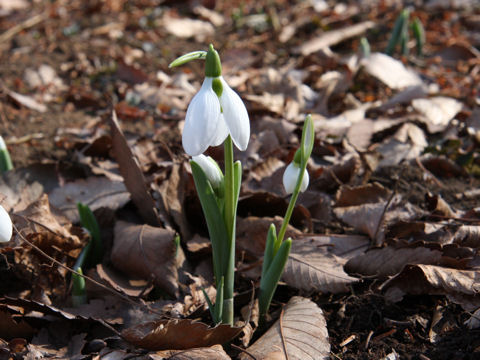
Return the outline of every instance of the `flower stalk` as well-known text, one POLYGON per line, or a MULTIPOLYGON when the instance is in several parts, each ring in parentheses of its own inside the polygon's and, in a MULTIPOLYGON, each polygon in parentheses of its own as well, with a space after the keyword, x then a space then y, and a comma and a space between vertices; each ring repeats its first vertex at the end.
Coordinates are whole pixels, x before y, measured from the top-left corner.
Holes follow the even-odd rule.
MULTIPOLYGON (((286 265, 292 244, 292 239, 283 240, 297 200, 300 193, 306 190, 308 183, 303 180, 309 175, 306 171, 307 163, 313 149, 314 139, 314 133, 313 120, 309 114, 306 118, 303 129, 301 144, 294 157, 292 164, 298 167, 296 182, 290 201, 277 237, 275 225, 271 223, 267 237, 266 245, 264 255, 264 259, 260 284, 259 303, 260 314, 263 319, 266 316, 274 293, 286 265)), ((284 185, 288 193, 290 185, 284 175, 284 185)))

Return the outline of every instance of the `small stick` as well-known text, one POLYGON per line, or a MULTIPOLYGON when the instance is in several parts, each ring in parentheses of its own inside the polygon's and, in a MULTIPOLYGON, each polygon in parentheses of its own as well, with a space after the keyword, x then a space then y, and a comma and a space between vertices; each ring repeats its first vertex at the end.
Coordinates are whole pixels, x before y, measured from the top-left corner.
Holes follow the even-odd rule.
POLYGON ((241 347, 234 344, 230 344, 230 346, 237 350, 238 350, 246 354, 252 358, 253 360, 257 360, 257 358, 252 354, 245 349, 241 348, 241 347))
POLYGON ((372 336, 374 332, 372 331, 370 331, 367 337, 364 349, 367 350, 372 336))
POLYGON ((350 336, 341 343, 338 345, 341 347, 343 347, 347 345, 352 342, 352 341, 356 339, 356 335, 354 334, 353 334, 350 336))
POLYGON ((379 335, 372 339, 373 342, 380 340, 393 334, 398 330, 394 328, 384 333, 379 335))
POLYGON ((21 23, 14 26, 0 35, 0 43, 2 43, 8 40, 14 36, 18 33, 24 30, 34 26, 42 22, 47 19, 49 15, 47 11, 44 12, 36 15, 28 19, 27 19, 21 23))

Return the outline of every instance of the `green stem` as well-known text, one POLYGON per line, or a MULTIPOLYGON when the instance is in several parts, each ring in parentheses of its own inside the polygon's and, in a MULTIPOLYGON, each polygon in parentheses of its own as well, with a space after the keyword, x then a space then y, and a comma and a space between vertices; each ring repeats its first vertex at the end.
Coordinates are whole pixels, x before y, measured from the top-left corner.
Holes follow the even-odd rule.
POLYGON ((278 250, 278 246, 281 245, 283 241, 286 231, 288 225, 295 206, 297 200, 299 195, 302 182, 305 170, 307 165, 306 160, 305 163, 301 165, 300 175, 297 179, 296 185, 289 203, 285 216, 283 220, 282 225, 279 231, 276 244, 278 244, 276 250, 278 250))
POLYGON ((234 277, 235 247, 235 197, 234 174, 233 151, 233 143, 230 134, 224 142, 225 182, 225 209, 224 216, 228 237, 228 244, 226 248, 228 249, 228 260, 224 275, 224 295, 222 319, 223 323, 233 325, 233 299, 234 277))

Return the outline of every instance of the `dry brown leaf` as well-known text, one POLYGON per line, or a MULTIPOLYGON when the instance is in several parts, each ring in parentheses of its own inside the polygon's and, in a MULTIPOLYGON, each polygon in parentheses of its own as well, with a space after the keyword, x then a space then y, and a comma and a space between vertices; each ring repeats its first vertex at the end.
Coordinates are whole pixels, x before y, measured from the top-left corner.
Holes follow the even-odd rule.
POLYGON ((43 113, 47 111, 48 110, 47 106, 43 104, 38 102, 32 97, 25 95, 20 94, 6 89, 6 91, 9 97, 19 104, 33 110, 43 113))
POLYGON ((435 265, 439 263, 442 256, 442 252, 438 250, 434 250, 423 247, 407 248, 401 248, 388 247, 380 249, 373 249, 363 254, 350 259, 345 266, 345 270, 349 273, 359 274, 368 276, 385 277, 397 274, 402 270, 405 265, 410 264, 428 264, 435 265))
POLYGON ((174 231, 147 225, 138 225, 129 223, 122 221, 118 221, 115 226, 114 243, 111 256, 111 260, 115 268, 127 274, 131 274, 145 279, 149 279, 153 278, 154 283, 172 295, 178 296, 178 281, 177 262, 183 258, 183 254, 181 248, 176 246, 174 239, 176 235, 174 231))
POLYGON ((435 295, 445 295, 452 301, 460 305, 468 311, 473 311, 480 306, 480 272, 478 269, 472 270, 461 270, 431 265, 407 265, 399 274, 384 283, 381 287, 385 292, 386 299, 394 302, 401 301, 404 295, 418 295, 422 294, 435 295))
POLYGON ((373 28, 375 25, 375 23, 371 21, 368 21, 353 25, 343 28, 326 32, 318 37, 304 43, 293 51, 300 53, 304 56, 308 55, 323 49, 337 44, 347 39, 358 36, 362 34, 369 29, 373 28))
POLYGON ((109 122, 111 129, 112 144, 115 157, 119 165, 120 172, 123 176, 125 185, 131 195, 132 199, 144 221, 153 226, 161 224, 156 211, 154 202, 148 190, 145 179, 137 161, 134 157, 132 152, 120 128, 115 111, 114 110, 109 118, 109 122))
POLYGON ((429 131, 431 133, 442 131, 448 126, 450 122, 462 108, 462 103, 455 99, 446 97, 439 96, 427 99, 416 99, 412 101, 412 107, 419 113, 423 115, 423 119, 426 123, 429 131))
POLYGON ((464 246, 475 248, 480 248, 480 226, 476 225, 461 225, 458 229, 454 235, 453 242, 458 244, 464 246))
POLYGON ((428 144, 424 131, 417 126, 411 123, 404 123, 397 131, 393 137, 387 139, 376 148, 376 151, 381 154, 383 158, 378 166, 392 166, 397 165, 403 161, 414 159, 421 155, 428 144))
POLYGON ((65 184, 64 186, 55 188, 50 194, 50 200, 51 204, 60 210, 73 222, 79 222, 79 214, 77 208, 77 203, 80 202, 89 206, 92 212, 102 207, 106 207, 115 210, 119 209, 129 201, 130 196, 123 182, 113 181, 105 177, 90 177, 86 179, 81 179, 65 184))
POLYGON ((187 18, 176 18, 169 16, 167 13, 162 20, 163 25, 167 31, 171 34, 180 38, 186 38, 195 37, 196 41, 203 42, 207 38, 213 36, 215 31, 213 25, 209 22, 187 18))
POLYGON ((34 329, 26 322, 22 319, 18 317, 18 314, 13 314, 9 312, 7 308, 0 306, 0 338, 7 340, 15 338, 28 338, 34 335, 34 329))
POLYGON ((369 184, 354 187, 346 185, 341 187, 338 191, 336 195, 336 206, 340 207, 362 205, 366 203, 375 203, 386 200, 391 195, 391 191, 378 183, 374 182, 369 184))
POLYGON ((242 328, 221 324, 213 328, 208 327, 206 324, 188 319, 180 320, 160 320, 148 322, 131 327, 122 331, 122 337, 127 341, 137 346, 151 350, 180 350, 211 346, 225 343, 233 339, 240 334, 242 328))
MULTIPOLYGON (((291 298, 285 307, 280 319, 258 340, 251 346, 247 349, 248 353, 253 355, 257 360, 270 360, 277 359, 304 360, 311 359, 313 360, 330 359, 330 347, 327 326, 322 310, 311 300, 296 296, 291 298), (288 356, 285 356, 285 350, 288 356)), ((242 360, 252 359, 249 355, 242 353, 239 358, 242 360)))
POLYGON ((367 238, 362 236, 347 236, 335 235, 327 236, 318 235, 318 236, 303 238, 298 238, 293 241, 291 250, 282 279, 290 286, 302 290, 338 293, 348 291, 350 284, 358 281, 358 278, 349 276, 343 269, 343 265, 352 257, 361 254, 368 247, 369 243, 367 238))
MULTIPOLYGON (((264 253, 265 246, 268 230, 271 224, 275 224, 276 228, 279 229, 282 223, 282 218, 277 216, 276 218, 250 216, 246 218, 238 218, 236 227, 237 237, 236 241, 237 251, 244 252, 258 259, 262 257, 264 253)), ((286 237, 294 237, 300 235, 301 232, 289 225, 287 228, 286 237)))
POLYGON ((366 72, 379 80, 392 89, 397 90, 401 90, 411 86, 418 86, 424 84, 416 72, 405 67, 402 62, 382 53, 373 53, 368 57, 363 59, 362 64, 366 72))
MULTIPOLYGON (((185 350, 180 351, 176 350, 159 351, 154 356, 159 356, 163 359, 176 360, 226 360, 231 359, 225 352, 221 345, 212 345, 214 346, 185 350)), ((155 359, 156 357, 152 358, 155 359)))

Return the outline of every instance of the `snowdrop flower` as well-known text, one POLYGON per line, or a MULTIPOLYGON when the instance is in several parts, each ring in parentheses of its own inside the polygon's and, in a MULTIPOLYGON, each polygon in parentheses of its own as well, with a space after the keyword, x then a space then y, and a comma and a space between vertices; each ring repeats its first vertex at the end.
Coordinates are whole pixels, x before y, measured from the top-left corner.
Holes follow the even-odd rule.
POLYGON ((0 205, 0 242, 9 242, 12 236, 12 222, 9 215, 5 209, 0 205))
POLYGON ((195 162, 201 167, 212 186, 212 188, 217 189, 219 188, 222 182, 224 177, 218 165, 212 157, 201 154, 197 156, 195 156, 191 159, 195 162))
MULTIPOLYGON (((293 193, 298 178, 300 173, 300 164, 294 161, 287 166, 287 167, 284 173, 283 178, 283 182, 286 193, 289 194, 293 193)), ((309 171, 305 170, 300 188, 300 191, 303 192, 307 189, 309 182, 309 177, 308 172, 309 171)))
POLYGON ((194 156, 200 155, 210 146, 217 146, 224 142, 228 135, 230 135, 236 147, 243 151, 247 149, 250 133, 250 126, 248 114, 245 105, 237 93, 230 88, 221 75, 221 65, 219 55, 211 44, 206 56, 205 79, 200 90, 194 97, 188 107, 182 137, 182 144, 187 154, 194 156))

